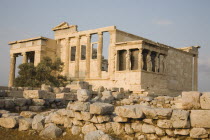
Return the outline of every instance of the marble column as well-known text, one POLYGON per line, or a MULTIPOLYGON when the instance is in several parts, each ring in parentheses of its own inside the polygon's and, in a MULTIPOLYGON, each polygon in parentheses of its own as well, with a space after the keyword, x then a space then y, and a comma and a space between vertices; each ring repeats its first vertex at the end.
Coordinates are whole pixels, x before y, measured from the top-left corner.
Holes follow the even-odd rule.
POLYGON ((159 68, 160 64, 159 61, 159 53, 157 51, 155 58, 155 72, 159 72, 159 68))
POLYGON ((152 69, 152 65, 151 56, 151 51, 149 51, 147 55, 147 60, 146 58, 147 64, 147 71, 150 71, 151 73, 152 69))
POLYGON ((71 39, 67 38, 64 40, 66 41, 65 46, 66 52, 65 57, 65 61, 64 66, 65 76, 67 76, 68 78, 69 74, 69 66, 70 52, 70 45, 69 47, 70 40, 71 39))
POLYGON ((139 50, 139 57, 138 55, 139 59, 138 57, 139 61, 138 66, 139 70, 142 70, 143 68, 143 57, 142 53, 143 49, 141 47, 139 50))
POLYGON ((101 77, 102 63, 102 57, 103 43, 103 35, 101 31, 99 34, 98 32, 98 49, 97 56, 97 60, 98 66, 97 64, 98 77, 100 78, 101 77))
POLYGON ((192 58, 194 58, 194 86, 193 84, 194 89, 192 90, 197 91, 198 89, 198 56, 196 55, 192 58))
POLYGON ((90 35, 91 34, 86 35, 87 39, 86 52, 86 74, 85 72, 86 78, 90 78, 90 58, 91 54, 90 56, 91 49, 91 45, 90 40, 91 40, 90 35))
POLYGON ((27 63, 27 56, 26 52, 23 52, 22 55, 23 56, 22 59, 22 63, 27 63))
POLYGON ((9 78, 9 82, 8 86, 10 87, 14 86, 15 72, 16 59, 15 54, 11 54, 10 57, 10 69, 9 78))
POLYGON ((126 56, 126 69, 128 72, 131 68, 130 55, 130 50, 128 48, 126 56))
POLYGON ((76 58, 75 63, 75 78, 79 78, 79 62, 80 56, 79 58, 80 54, 80 36, 75 37, 77 38, 76 51, 76 55, 75 60, 76 58))

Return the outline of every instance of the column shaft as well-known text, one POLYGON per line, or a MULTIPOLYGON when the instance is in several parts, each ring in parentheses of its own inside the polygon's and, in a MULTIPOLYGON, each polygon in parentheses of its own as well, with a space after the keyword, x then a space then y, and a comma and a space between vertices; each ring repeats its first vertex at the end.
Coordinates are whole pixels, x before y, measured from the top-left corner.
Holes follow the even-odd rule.
POLYGON ((103 34, 102 33, 98 33, 99 37, 98 40, 99 38, 98 42, 98 46, 97 59, 98 66, 97 67, 98 75, 99 79, 101 77, 102 63, 102 56, 103 42, 103 34))
POLYGON ((80 56, 79 58, 80 54, 80 38, 78 35, 77 39, 76 50, 76 55, 75 59, 76 57, 75 63, 76 61, 75 66, 75 77, 78 78, 79 78, 79 60, 80 56))
POLYGON ((67 39, 64 41, 66 41, 65 46, 66 52, 65 56, 66 54, 65 61, 65 69, 64 67, 65 71, 65 76, 67 76, 68 78, 69 74, 69 62, 70 56, 69 58, 70 54, 70 48, 69 43, 70 39, 69 38, 65 38, 67 39))
POLYGON ((130 52, 128 48, 126 58, 126 70, 129 71, 131 67, 130 56, 130 52))
POLYGON ((139 70, 142 70, 143 68, 143 58, 142 53, 143 49, 141 47, 139 50, 139 59, 138 57, 139 61, 138 66, 139 70))
POLYGON ((23 58, 22 59, 22 63, 27 63, 27 57, 26 52, 23 52, 22 54, 23 58))
POLYGON ((15 73, 15 69, 16 59, 13 53, 11 56, 10 54, 10 67, 9 80, 9 85, 7 86, 11 87, 14 86, 15 73))
POLYGON ((85 36, 87 37, 86 53, 86 71, 85 75, 86 73, 86 78, 90 78, 90 57, 91 47, 92 47, 90 42, 90 38, 91 39, 89 34, 85 36))

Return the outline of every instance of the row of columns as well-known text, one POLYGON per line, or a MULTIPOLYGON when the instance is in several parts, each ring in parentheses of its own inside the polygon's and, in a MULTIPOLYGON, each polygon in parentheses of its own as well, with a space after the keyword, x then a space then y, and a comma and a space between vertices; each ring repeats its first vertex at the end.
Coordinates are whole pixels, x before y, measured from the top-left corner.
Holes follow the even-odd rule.
MULTIPOLYGON (((9 81, 8 86, 10 87, 14 86, 15 74, 16 61, 16 57, 17 57, 19 53, 14 53, 16 54, 10 54, 10 66, 9 81)), ((41 60, 41 51, 35 51, 35 54, 34 59, 35 57, 34 65, 36 66, 41 60)), ((19 54, 23 56, 22 59, 22 63, 26 63, 28 62, 27 53, 28 52, 23 52, 19 54)))
MULTIPOLYGON (((148 51, 146 58, 146 60, 144 63, 143 56, 143 49, 141 48, 139 49, 138 58, 138 69, 143 70, 145 64, 147 67, 146 71, 155 72, 164 72, 165 70, 165 58, 166 60, 165 56, 167 55, 162 55, 158 52, 157 51, 154 59, 155 60, 152 60, 151 53, 153 51, 148 51), (155 71, 152 70, 153 67, 155 67, 155 71), (153 62, 151 61, 154 61, 154 64, 152 64, 153 62)), ((131 70, 131 62, 130 57, 131 59, 130 49, 125 50, 127 51, 126 56, 126 68, 127 70, 131 70)))
MULTIPOLYGON (((103 41, 103 34, 104 33, 100 32, 98 34, 97 52, 97 77, 99 78, 101 77, 102 63, 102 59, 103 41)), ((92 48, 91 43, 91 34, 87 34, 86 37, 87 37, 86 52, 86 69, 85 76, 86 78, 90 78, 90 69, 91 51, 92 48)), ((75 78, 79 78, 79 65, 81 53, 81 46, 82 44, 80 42, 82 36, 76 36, 76 47, 75 64, 75 70, 74 72, 75 78)), ((65 46, 66 51, 65 64, 65 69, 64 67, 65 75, 68 76, 69 74, 69 69, 70 53, 70 38, 66 38, 65 41, 66 41, 65 46)))

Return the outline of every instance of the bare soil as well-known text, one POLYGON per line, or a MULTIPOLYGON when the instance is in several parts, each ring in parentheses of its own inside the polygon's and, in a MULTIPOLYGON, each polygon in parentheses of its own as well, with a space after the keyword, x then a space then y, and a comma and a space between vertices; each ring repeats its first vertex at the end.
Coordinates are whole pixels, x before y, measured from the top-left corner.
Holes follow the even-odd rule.
MULTIPOLYGON (((39 136, 39 133, 33 130, 25 131, 18 131, 18 129, 9 129, 1 128, 0 126, 0 140, 46 140, 50 138, 44 138, 39 136)), ((65 130, 66 134, 65 136, 62 136, 56 139, 57 140, 82 140, 84 139, 79 136, 75 136, 71 134, 70 130, 66 129, 68 130, 65 130)))

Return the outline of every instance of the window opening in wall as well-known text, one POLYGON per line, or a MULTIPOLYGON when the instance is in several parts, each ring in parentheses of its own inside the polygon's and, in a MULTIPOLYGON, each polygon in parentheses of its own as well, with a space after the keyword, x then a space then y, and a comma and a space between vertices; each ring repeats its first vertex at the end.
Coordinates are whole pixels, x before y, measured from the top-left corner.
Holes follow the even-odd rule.
POLYGON ((103 47, 102 52, 102 71, 108 71, 108 55, 109 51, 110 39, 110 33, 108 32, 103 32, 103 40, 102 49, 103 47))
POLYGON ((81 45, 81 60, 85 60, 86 58, 86 45, 81 45))
POLYGON ((126 59, 127 51, 125 50, 119 50, 118 53, 118 58, 119 62, 118 60, 119 71, 123 71, 126 70, 126 59))
POLYGON ((27 62, 28 63, 33 63, 34 65, 35 52, 33 51, 29 52, 26 52, 27 62))
POLYGON ((76 46, 72 46, 71 49, 71 61, 75 61, 76 48, 76 46))
POLYGON ((131 69, 132 70, 137 70, 138 68, 138 60, 139 50, 137 49, 131 49, 130 52, 131 56, 130 54, 131 69))
POLYGON ((99 44, 95 43, 93 44, 92 45, 92 59, 97 59, 97 49, 98 45, 99 44))
POLYGON ((142 51, 143 59, 143 70, 147 70, 147 58, 148 50, 143 49, 145 50, 142 51))
POLYGON ((18 73, 19 69, 18 66, 23 63, 22 62, 23 57, 19 52, 18 54, 14 54, 15 58, 15 76, 16 78, 19 74, 18 73))
POLYGON ((156 66, 155 67, 155 62, 156 52, 151 52, 151 58, 152 68, 152 72, 155 72, 156 66))

